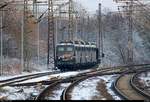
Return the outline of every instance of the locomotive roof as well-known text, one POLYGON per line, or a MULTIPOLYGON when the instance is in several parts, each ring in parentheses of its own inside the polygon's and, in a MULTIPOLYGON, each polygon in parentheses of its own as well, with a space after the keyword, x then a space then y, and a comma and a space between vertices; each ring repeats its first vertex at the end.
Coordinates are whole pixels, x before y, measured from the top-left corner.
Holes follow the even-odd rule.
POLYGON ((96 47, 95 43, 91 42, 86 42, 79 40, 81 41, 65 41, 61 42, 58 44, 56 45, 73 45, 83 47, 96 47))

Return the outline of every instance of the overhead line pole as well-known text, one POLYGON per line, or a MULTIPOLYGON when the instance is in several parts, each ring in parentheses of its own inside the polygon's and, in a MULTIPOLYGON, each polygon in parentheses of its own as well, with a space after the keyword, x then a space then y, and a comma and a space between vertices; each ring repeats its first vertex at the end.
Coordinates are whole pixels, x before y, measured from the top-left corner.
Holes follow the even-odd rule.
MULTIPOLYGON (((87 23, 87 28, 90 27, 90 18, 88 14, 87 23)), ((86 38, 87 42, 89 41, 89 33, 90 33, 89 29, 86 30, 88 30, 86 38)))
MULTIPOLYGON (((37 51, 38 55, 37 54, 38 58, 38 63, 40 66, 40 22, 38 22, 37 27, 37 35, 38 37, 37 38, 38 42, 37 40, 38 46, 37 50, 39 51, 37 51)), ((36 9, 37 15, 36 14, 38 20, 39 15, 38 14, 39 10, 39 6, 36 2, 36 7, 37 11, 36 9)))
MULTIPOLYGON (((39 66, 40 60, 39 62, 40 58, 39 55, 40 57, 40 34, 39 30, 40 22, 37 22, 37 61, 39 66)), ((33 14, 34 16, 35 14, 37 21, 39 17, 38 13, 39 15, 39 5, 37 0, 33 0, 33 14)))
POLYGON ((98 35, 98 39, 97 37, 98 41, 98 45, 97 43, 99 50, 99 60, 103 59, 102 58, 102 52, 103 54, 102 46, 103 48, 102 43, 103 42, 102 39, 103 41, 102 36, 102 27, 101 14, 101 3, 99 3, 99 8, 98 21, 99 30, 98 35))
POLYGON ((128 64, 133 64, 133 21, 132 17, 133 9, 133 0, 130 0, 129 5, 128 4, 129 10, 128 9, 129 13, 129 17, 128 15, 129 19, 128 17, 129 21, 128 20, 129 25, 128 38, 128 64))
POLYGON ((22 25, 21 30, 22 28, 21 35, 21 71, 22 73, 25 69, 26 71, 25 66, 25 65, 24 61, 25 63, 24 59, 25 55, 24 57, 24 48, 25 50, 24 45, 26 43, 25 40, 27 38, 23 38, 27 36, 26 33, 27 35, 27 18, 28 20, 27 16, 28 4, 28 0, 24 0, 23 3, 24 4, 23 9, 22 23, 22 25))
POLYGON ((73 40, 73 35, 74 37, 73 32, 73 3, 72 5, 73 1, 71 0, 69 0, 69 21, 68 34, 68 38, 69 40, 73 40))
POLYGON ((1 24, 1 30, 0 28, 1 36, 1 51, 0 49, 1 53, 1 62, 0 73, 0 77, 3 73, 3 8, 1 11, 1 20, 0 18, 1 24))
POLYGON ((54 69, 56 67, 55 58, 55 41, 54 26, 54 19, 53 4, 53 0, 49 0, 48 3, 48 48, 47 63, 47 68, 49 69, 50 68, 50 64, 54 64, 54 69))

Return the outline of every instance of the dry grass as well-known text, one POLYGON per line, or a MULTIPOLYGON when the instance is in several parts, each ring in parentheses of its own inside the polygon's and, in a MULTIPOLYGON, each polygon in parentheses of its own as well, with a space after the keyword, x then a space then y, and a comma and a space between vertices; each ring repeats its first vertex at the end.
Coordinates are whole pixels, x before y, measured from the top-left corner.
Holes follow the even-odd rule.
POLYGON ((97 88, 97 90, 100 94, 96 96, 93 97, 92 100, 105 100, 103 99, 109 100, 113 100, 113 97, 109 94, 107 89, 106 88, 106 84, 104 80, 101 80, 97 85, 96 90, 97 88))
POLYGON ((49 90, 47 91, 49 91, 46 95, 46 99, 50 99, 51 96, 52 98, 55 94, 54 90, 55 91, 56 90, 60 90, 61 87, 60 84, 56 86, 49 90))

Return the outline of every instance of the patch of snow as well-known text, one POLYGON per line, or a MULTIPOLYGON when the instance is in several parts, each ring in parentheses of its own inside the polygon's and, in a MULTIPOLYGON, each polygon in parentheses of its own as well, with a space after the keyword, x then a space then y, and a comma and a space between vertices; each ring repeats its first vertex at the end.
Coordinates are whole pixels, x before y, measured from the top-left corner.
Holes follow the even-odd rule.
POLYGON ((150 72, 144 72, 146 73, 142 73, 139 77, 140 81, 143 82, 144 85, 148 87, 150 86, 150 72))
POLYGON ((29 83, 43 81, 47 81, 52 79, 53 78, 57 78, 62 79, 63 78, 64 79, 71 76, 74 76, 80 73, 81 72, 64 72, 66 73, 61 73, 57 74, 49 75, 37 78, 35 78, 28 80, 20 82, 18 83, 20 84, 25 83, 29 83))
MULTIPOLYGON (((81 73, 89 72, 92 70, 91 69, 80 71, 68 72, 57 74, 51 75, 49 78, 49 76, 43 77, 41 77, 42 80, 46 80, 50 79, 50 77, 58 77, 56 76, 64 77, 64 78, 69 76, 72 75, 78 75, 76 74, 81 73)), ((32 73, 26 72, 22 72, 22 74, 18 75, 11 76, 7 75, 8 76, 4 75, 6 76, 0 76, 0 81, 1 81, 13 78, 18 77, 20 77, 28 75, 37 74, 41 73, 52 72, 52 70, 47 70, 45 71, 39 71, 41 72, 33 71, 32 73)), ((29 80, 29 82, 35 82, 40 81, 40 78, 36 78, 34 79, 29 80)), ((27 82, 26 80, 25 82, 27 82)), ((41 68, 42 70, 42 67, 41 68)))
MULTIPOLYGON (((72 100, 92 100, 92 97, 95 96, 100 95, 100 91, 99 93, 96 89, 96 87, 99 81, 100 83, 102 79, 103 80, 106 82, 106 87, 108 91, 109 94, 112 95, 113 99, 117 100, 121 100, 121 98, 115 94, 111 88, 112 83, 113 83, 116 78, 116 75, 105 75, 107 76, 103 76, 93 77, 88 79, 78 84, 78 86, 73 89, 71 96, 72 96, 72 100)), ((102 97, 101 100, 106 100, 106 98, 104 97, 102 97)))
POLYGON ((51 79, 50 78, 49 76, 42 76, 44 77, 35 78, 28 80, 20 82, 19 83, 19 84, 28 83, 37 82, 47 80, 51 79))
POLYGON ((113 98, 113 99, 117 100, 121 100, 121 98, 115 94, 113 90, 111 88, 113 82, 115 81, 116 77, 117 76, 111 75, 107 76, 104 76, 98 77, 102 79, 106 82, 106 85, 108 92, 113 98))
POLYGON ((25 76, 27 75, 38 74, 43 73, 50 72, 52 71, 43 71, 41 72, 31 72, 33 73, 23 72, 22 74, 18 75, 11 76, 7 75, 8 76, 0 76, 0 81, 10 79, 12 78, 25 76))
POLYGON ((88 79, 80 83, 79 84, 78 86, 73 89, 72 93, 71 97, 72 95, 72 100, 91 100, 92 96, 99 94, 98 93, 96 90, 96 85, 99 81, 99 79, 91 78, 89 79, 88 79))
POLYGON ((58 74, 54 74, 50 76, 53 77, 59 77, 57 76, 64 78, 71 77, 69 76, 74 76, 80 73, 81 72, 77 72, 75 71, 73 72, 67 72, 58 74))
POLYGON ((47 86, 41 86, 43 87, 39 86, 33 86, 27 87, 29 86, 19 87, 10 87, 9 86, 1 88, 0 96, 4 96, 5 97, 6 95, 7 100, 27 100, 27 99, 31 100, 32 99, 32 95, 35 93, 37 93, 37 95, 47 86))

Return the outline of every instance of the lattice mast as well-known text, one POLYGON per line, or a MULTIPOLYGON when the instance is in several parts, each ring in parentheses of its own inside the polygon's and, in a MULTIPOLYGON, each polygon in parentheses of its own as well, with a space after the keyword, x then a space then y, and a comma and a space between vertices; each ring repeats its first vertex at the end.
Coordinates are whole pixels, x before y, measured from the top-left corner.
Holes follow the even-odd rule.
POLYGON ((47 63, 47 67, 50 68, 54 65, 54 69, 55 67, 55 41, 54 26, 54 19, 53 4, 53 0, 48 0, 48 10, 49 8, 48 13, 48 50, 47 63))
POLYGON ((101 3, 99 3, 99 7, 98 5, 99 9, 98 12, 99 10, 98 15, 98 27, 99 29, 97 39, 97 44, 99 51, 99 62, 103 57, 103 41, 102 28, 102 21, 101 8, 101 3))
MULTIPOLYGON (((39 29, 40 25, 40 22, 35 23, 37 24, 37 61, 39 66, 40 60, 40 29, 39 31, 40 27, 39 29)), ((33 16, 34 14, 37 20, 39 19, 39 14, 38 16, 39 12, 39 5, 37 0, 33 0, 33 16)))
POLYGON ((73 34, 73 1, 71 0, 69 0, 69 12, 68 10, 69 15, 69 19, 68 32, 68 38, 69 40, 73 40, 74 35, 73 34))

